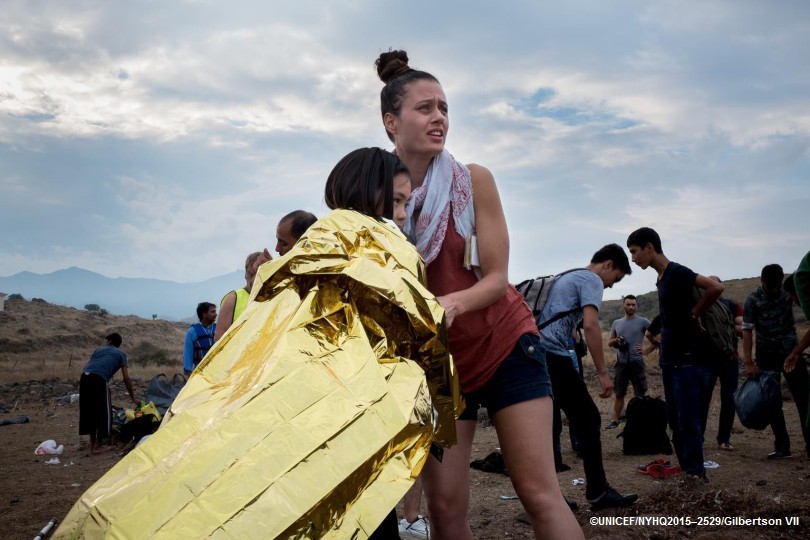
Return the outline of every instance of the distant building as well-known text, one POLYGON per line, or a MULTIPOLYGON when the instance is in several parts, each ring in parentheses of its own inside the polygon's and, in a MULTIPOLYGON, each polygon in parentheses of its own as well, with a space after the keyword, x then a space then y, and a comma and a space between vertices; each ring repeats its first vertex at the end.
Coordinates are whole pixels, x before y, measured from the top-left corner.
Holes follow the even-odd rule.
POLYGON ((5 299, 7 295, 6 293, 0 292, 0 312, 3 312, 4 310, 4 305, 5 299))

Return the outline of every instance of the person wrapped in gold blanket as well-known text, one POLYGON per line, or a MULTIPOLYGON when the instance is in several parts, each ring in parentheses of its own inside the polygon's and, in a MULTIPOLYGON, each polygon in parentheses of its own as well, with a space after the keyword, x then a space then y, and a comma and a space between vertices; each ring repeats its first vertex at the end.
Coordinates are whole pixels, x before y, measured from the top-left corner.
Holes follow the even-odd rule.
POLYGON ((132 451, 81 496, 58 529, 55 537, 110 538, 367 538, 407 491, 424 463, 432 443, 447 447, 455 442, 454 419, 461 407, 456 375, 447 348, 442 308, 424 286, 424 266, 421 258, 398 229, 380 218, 393 216, 393 184, 398 158, 380 149, 363 149, 350 153, 331 173, 325 198, 332 208, 340 208, 340 190, 375 189, 376 208, 337 209, 313 225, 289 253, 260 267, 248 307, 205 358, 173 404, 159 430, 132 451))

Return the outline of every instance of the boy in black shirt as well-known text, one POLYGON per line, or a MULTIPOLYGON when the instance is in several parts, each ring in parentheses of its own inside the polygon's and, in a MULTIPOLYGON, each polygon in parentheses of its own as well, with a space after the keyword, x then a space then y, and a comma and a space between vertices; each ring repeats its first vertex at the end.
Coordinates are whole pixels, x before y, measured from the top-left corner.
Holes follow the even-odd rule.
POLYGON ((671 261, 663 254, 660 237, 653 229, 645 227, 635 231, 628 237, 627 244, 634 263, 643 269, 653 267, 658 273, 657 286, 662 327, 661 332, 660 364, 664 388, 669 426, 674 434, 672 440, 680 466, 688 474, 706 479, 703 458, 703 437, 701 425, 701 410, 709 393, 708 388, 713 372, 710 366, 711 356, 707 350, 707 338, 700 317, 709 306, 718 299, 724 290, 722 285, 679 264, 671 261), (696 287, 705 291, 697 303, 693 299, 693 290, 696 287))

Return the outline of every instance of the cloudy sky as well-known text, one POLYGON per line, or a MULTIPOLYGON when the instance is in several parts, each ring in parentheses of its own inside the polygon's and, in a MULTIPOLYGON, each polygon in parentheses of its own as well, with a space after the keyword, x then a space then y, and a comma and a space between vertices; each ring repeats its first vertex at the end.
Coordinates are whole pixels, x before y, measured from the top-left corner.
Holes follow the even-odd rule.
MULTIPOLYGON (((273 246, 276 222, 289 211, 301 207, 323 216, 322 187, 330 169, 342 155, 359 146, 390 146, 379 119, 379 82, 372 67, 377 54, 392 47, 407 49, 413 66, 432 72, 442 82, 450 104, 449 149, 459 160, 486 165, 495 174, 509 223, 511 242, 510 274, 513 281, 584 265, 599 246, 613 241, 623 245, 629 231, 651 225, 661 233, 666 254, 700 272, 728 278, 757 276, 764 263, 777 262, 792 271, 810 245, 810 4, 805 1, 518 1, 469 0, 461 2, 363 0, 282 2, 148 1, 128 2, 4 0, 0 16, 0 276, 26 270, 43 273, 76 265, 105 275, 198 281, 238 269, 248 251, 273 246)), ((654 274, 638 270, 605 297, 654 289, 654 274)))

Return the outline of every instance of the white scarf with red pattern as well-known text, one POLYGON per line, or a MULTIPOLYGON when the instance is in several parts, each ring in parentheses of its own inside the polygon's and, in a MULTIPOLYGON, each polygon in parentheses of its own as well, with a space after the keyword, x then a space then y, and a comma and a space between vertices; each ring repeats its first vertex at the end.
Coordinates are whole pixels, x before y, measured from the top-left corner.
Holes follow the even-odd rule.
POLYGON ((446 234, 450 213, 452 209, 456 230, 465 240, 475 233, 475 222, 471 176, 466 166, 460 163, 446 149, 432 160, 422 186, 414 190, 406 206, 407 217, 403 230, 408 237, 415 245, 427 264, 431 263, 439 253, 446 234), (418 219, 414 220, 414 211, 419 211, 418 219))

